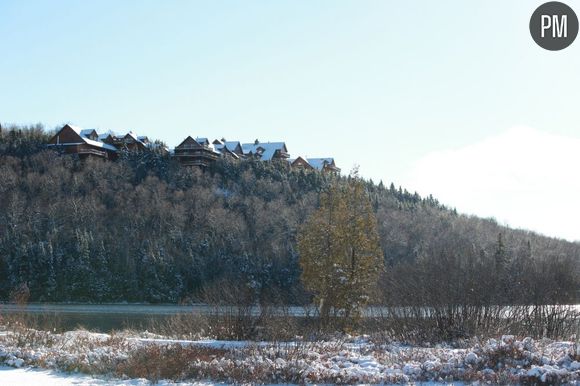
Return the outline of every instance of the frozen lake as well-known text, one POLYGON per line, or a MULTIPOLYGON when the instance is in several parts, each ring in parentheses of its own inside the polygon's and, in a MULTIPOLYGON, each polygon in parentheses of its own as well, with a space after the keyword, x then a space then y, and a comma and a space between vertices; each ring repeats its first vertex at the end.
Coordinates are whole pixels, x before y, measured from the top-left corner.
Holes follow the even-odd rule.
MULTIPOLYGON (((2 315, 24 315, 42 320, 54 320, 64 328, 74 328, 81 326, 88 329, 106 332, 127 328, 147 327, 150 321, 155 320, 159 321, 175 315, 208 315, 235 311, 230 307, 215 307, 204 304, 184 305, 172 305, 162 304, 158 305, 144 304, 65 304, 31 303, 26 305, 8 304, 0 304, 0 325, 2 315)), ((294 317, 306 316, 314 310, 308 310, 303 307, 274 308, 273 313, 282 316, 286 315, 294 317)), ((257 316, 260 311, 259 307, 251 307, 250 312, 257 316)))
MULTIPOLYGON (((175 315, 210 315, 218 313, 228 313, 235 312, 235 308, 223 306, 219 307, 202 304, 185 305, 151 304, 65 304, 31 303, 26 305, 8 304, 0 304, 0 324, 3 315, 24 315, 48 320, 52 318, 63 328, 74 328, 81 326, 88 329, 106 332, 127 328, 147 327, 151 320, 159 321, 175 315)), ((296 306, 270 309, 271 313, 278 316, 303 317, 314 315, 315 311, 313 307, 308 308, 296 306)), ((404 313, 406 309, 402 307, 398 308, 369 307, 365 316, 387 316, 389 312, 404 313)), ((249 307, 248 312, 254 315, 259 315, 260 307, 249 307)), ((430 312, 427 307, 420 312, 426 314, 430 312)), ((580 305, 576 305, 575 307, 580 313, 580 305)))

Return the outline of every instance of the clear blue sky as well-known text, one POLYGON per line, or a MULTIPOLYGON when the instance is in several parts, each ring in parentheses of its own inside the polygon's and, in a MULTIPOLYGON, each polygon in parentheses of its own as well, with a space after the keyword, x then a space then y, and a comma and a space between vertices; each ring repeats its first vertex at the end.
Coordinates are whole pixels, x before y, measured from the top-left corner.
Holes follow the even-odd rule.
MULTIPOLYGON (((232 139, 286 141, 292 155, 333 156, 345 171, 358 164, 364 176, 405 185, 424 194, 441 192, 438 186, 415 181, 417 163, 434 153, 458 149, 501 135, 514 126, 524 126, 564 138, 580 138, 580 40, 561 52, 548 52, 535 45, 528 31, 529 16, 541 2, 525 0, 432 1, 340 0, 281 1, 144 1, 140 0, 106 1, 0 1, 0 122, 21 124, 41 122, 50 128, 68 121, 83 127, 136 132, 165 140, 172 147, 188 135, 232 139)), ((457 209, 480 214, 476 204, 457 209)), ((579 1, 566 1, 580 13, 579 1)), ((503 219, 504 213, 481 213, 503 219)), ((578 165, 569 171, 577 178, 578 165)), ((536 229, 534 224, 515 224, 536 229)))

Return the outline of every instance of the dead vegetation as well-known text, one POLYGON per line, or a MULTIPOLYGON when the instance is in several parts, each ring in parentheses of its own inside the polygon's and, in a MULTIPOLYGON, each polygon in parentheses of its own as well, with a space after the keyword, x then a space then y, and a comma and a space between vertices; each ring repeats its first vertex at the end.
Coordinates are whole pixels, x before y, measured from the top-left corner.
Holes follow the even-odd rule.
POLYGON ((138 348, 130 353, 129 357, 118 366, 115 371, 115 375, 122 377, 137 378, 145 378, 155 382, 162 379, 180 380, 185 379, 199 379, 203 374, 191 370, 191 363, 211 362, 214 359, 223 357, 227 351, 223 349, 195 346, 194 345, 184 346, 176 343, 167 345, 149 344, 138 348))
POLYGON ((447 344, 427 347, 409 346, 394 342, 386 343, 370 337, 351 337, 344 335, 333 340, 309 342, 303 341, 251 343, 247 342, 175 341, 137 338, 126 332, 112 335, 92 333, 85 331, 73 331, 60 334, 29 329, 23 329, 0 335, 0 363, 16 367, 31 366, 122 378, 145 378, 154 382, 164 379, 176 381, 189 380, 208 380, 232 383, 333 383, 338 384, 441 381, 473 381, 511 384, 517 382, 533 384, 556 384, 580 380, 580 364, 574 342, 560 342, 544 339, 537 341, 530 338, 522 339, 512 336, 504 336, 499 339, 478 340, 474 338, 455 343, 454 347, 447 344))

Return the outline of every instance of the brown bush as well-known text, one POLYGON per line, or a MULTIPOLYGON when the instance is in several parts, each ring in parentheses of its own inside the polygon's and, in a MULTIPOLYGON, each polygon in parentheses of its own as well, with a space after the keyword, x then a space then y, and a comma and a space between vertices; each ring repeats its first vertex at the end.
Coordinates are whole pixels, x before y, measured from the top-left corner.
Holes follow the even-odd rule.
POLYGON ((161 379, 166 379, 177 380, 184 379, 187 373, 190 363, 197 361, 209 362, 219 356, 223 356, 227 350, 208 347, 192 346, 184 346, 180 344, 164 345, 151 344, 142 347, 132 352, 126 362, 119 365, 116 372, 118 376, 126 376, 132 378, 145 378, 155 382, 161 379))
POLYGON ((30 291, 27 283, 21 283, 20 285, 12 289, 9 296, 11 302, 19 305, 20 306, 25 306, 28 302, 30 295, 30 291))

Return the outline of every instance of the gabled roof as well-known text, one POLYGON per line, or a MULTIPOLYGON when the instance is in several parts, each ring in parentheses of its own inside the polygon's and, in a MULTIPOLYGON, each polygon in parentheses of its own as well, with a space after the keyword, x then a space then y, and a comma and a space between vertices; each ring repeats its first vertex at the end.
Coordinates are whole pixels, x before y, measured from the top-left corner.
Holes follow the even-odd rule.
POLYGON ((202 147, 211 150, 211 151, 220 154, 214 149, 214 145, 210 144, 207 138, 202 138, 198 137, 194 139, 190 136, 188 136, 184 141, 174 148, 178 148, 185 145, 190 145, 202 147))
POLYGON ((254 143, 248 143, 242 144, 242 149, 244 154, 261 154, 260 159, 267 161, 272 160, 277 150, 287 154, 287 149, 284 142, 269 142, 265 143, 259 142, 254 143), (260 148, 264 150, 260 151, 260 148))
POLYGON ((98 137, 96 130, 92 129, 80 129, 80 135, 82 136, 89 137, 94 134, 98 137))
POLYGON ((209 145, 210 143, 208 139, 209 138, 202 137, 198 137, 194 140, 196 140, 196 142, 202 145, 209 145))
POLYGON ((249 154, 255 152, 255 144, 251 143, 246 143, 242 144, 242 149, 244 154, 249 154))
POLYGON ((114 134, 110 132, 106 132, 108 133, 102 133, 98 135, 98 139, 101 141, 103 141, 108 138, 114 136, 114 134))
POLYGON ((308 163, 313 167, 318 170, 323 170, 325 166, 335 167, 335 165, 334 158, 330 157, 325 157, 327 158, 307 158, 308 163))
POLYGON ((177 148, 187 144, 201 146, 197 141, 190 136, 188 136, 178 145, 175 147, 177 148))
POLYGON ((86 136, 96 131, 92 129, 83 129, 79 127, 67 124, 56 134, 58 136, 62 130, 66 129, 67 127, 75 132, 81 139, 85 143, 89 145, 106 149, 112 151, 117 151, 117 149, 110 145, 106 144, 101 141, 97 140, 92 140, 86 136))
POLYGON ((127 139, 131 139, 136 143, 144 146, 144 147, 146 146, 144 142, 140 139, 139 138, 134 132, 130 131, 122 138, 127 139))
POLYGON ((293 166, 299 164, 303 165, 307 168, 308 168, 312 169, 313 167, 307 160, 307 159, 300 156, 294 159, 288 160, 291 166, 293 166))
POLYGON ((243 152, 242 146, 240 142, 238 141, 227 141, 222 143, 221 141, 217 140, 216 139, 213 143, 215 149, 220 151, 224 148, 230 151, 231 152, 236 152, 236 150, 243 152))
POLYGON ((141 142, 138 138, 136 134, 131 131, 130 131, 123 137, 126 138, 128 137, 136 141, 137 142, 141 142))
POLYGON ((80 136, 84 135, 82 134, 81 134, 84 129, 80 128, 80 127, 69 124, 65 124, 65 125, 59 132, 67 128, 71 129, 72 130, 80 136))
MULTIPOLYGON (((131 131, 123 135, 119 135, 110 130, 105 132, 99 132, 93 129, 83 129, 77 126, 66 124, 53 138, 58 137, 62 131, 68 128, 74 132, 79 136, 79 142, 74 144, 83 143, 113 151, 117 151, 116 147, 110 144, 104 142, 110 139, 113 143, 117 145, 125 139, 131 139, 136 143, 152 149, 161 147, 156 145, 149 146, 151 143, 147 136, 138 136, 135 132, 131 131), (96 135, 96 141, 90 138, 91 135, 96 135)), ((69 145, 73 145, 73 143, 68 143, 69 145)))

